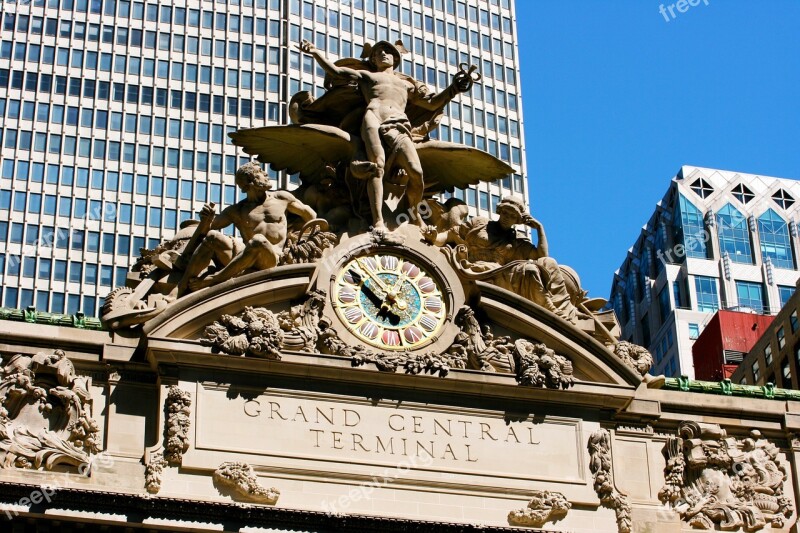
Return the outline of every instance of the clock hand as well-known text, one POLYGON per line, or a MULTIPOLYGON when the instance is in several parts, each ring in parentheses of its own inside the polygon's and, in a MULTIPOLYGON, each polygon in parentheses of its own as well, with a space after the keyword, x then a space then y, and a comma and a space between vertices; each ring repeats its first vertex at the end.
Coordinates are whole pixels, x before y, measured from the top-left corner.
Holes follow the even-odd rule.
POLYGON ((371 302, 379 310, 379 315, 382 313, 393 316, 399 321, 400 317, 385 304, 386 297, 379 294, 375 287, 364 283, 364 277, 361 273, 354 269, 351 269, 350 272, 356 282, 363 288, 364 292, 371 302))
POLYGON ((398 287, 399 283, 395 283, 394 287, 390 289, 377 274, 373 273, 360 257, 355 260, 369 279, 373 281, 384 294, 383 302, 381 306, 381 310, 387 311, 396 305, 399 310, 404 311, 408 306, 403 298, 398 298, 395 289, 398 287), (393 302, 388 304, 387 300, 393 302))
POLYGON ((399 289, 406 279, 406 273, 400 273, 397 280, 391 288, 387 294, 387 298, 391 299, 400 311, 404 311, 407 307, 405 300, 397 297, 399 289))
POLYGON ((397 298, 396 292, 393 290, 397 285, 391 289, 383 282, 378 275, 373 273, 363 261, 361 258, 357 258, 356 261, 366 275, 368 279, 372 280, 384 293, 384 300, 380 308, 387 311, 396 304, 401 311, 407 309, 407 304, 403 299, 397 298), (389 303, 386 301, 392 302, 394 303, 389 303))
POLYGON ((358 264, 365 273, 367 278, 373 281, 384 293, 388 293, 389 290, 380 278, 369 269, 364 263, 361 258, 357 258, 356 260, 358 264))

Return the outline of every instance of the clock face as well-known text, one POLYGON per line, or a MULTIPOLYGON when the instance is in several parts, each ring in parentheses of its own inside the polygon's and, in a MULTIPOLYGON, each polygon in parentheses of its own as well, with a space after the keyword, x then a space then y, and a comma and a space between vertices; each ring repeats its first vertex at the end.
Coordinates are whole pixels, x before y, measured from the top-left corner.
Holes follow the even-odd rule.
POLYGON ((358 257, 347 262, 337 275, 333 292, 333 303, 337 314, 350 332, 367 344, 387 350, 399 350, 419 348, 431 342, 445 323, 447 312, 439 282, 425 271, 413 260, 389 253, 358 257))

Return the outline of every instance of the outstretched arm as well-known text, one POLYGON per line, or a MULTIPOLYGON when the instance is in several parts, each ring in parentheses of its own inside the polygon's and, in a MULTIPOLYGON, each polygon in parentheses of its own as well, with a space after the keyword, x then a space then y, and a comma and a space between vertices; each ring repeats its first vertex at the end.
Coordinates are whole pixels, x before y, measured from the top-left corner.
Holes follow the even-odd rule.
POLYGON ((445 90, 437 94, 420 95, 414 99, 414 103, 426 109, 434 111, 441 109, 458 94, 466 92, 470 90, 474 81, 470 74, 462 70, 454 76, 453 81, 445 90))
POLYGON ((313 57, 326 73, 333 75, 352 79, 356 80, 361 78, 361 73, 356 70, 344 67, 337 66, 325 57, 314 45, 315 44, 303 39, 297 48, 313 57))
POLYGON ((208 230, 217 230, 225 228, 233 222, 230 216, 230 212, 232 205, 223 210, 220 214, 215 216, 215 205, 213 202, 204 205, 200 212, 200 217, 201 221, 209 225, 208 230), (207 223, 210 218, 211 222, 207 223))
POLYGON ((302 217, 303 222, 307 222, 315 218, 316 218, 316 212, 310 207, 298 199, 292 194, 283 190, 281 193, 281 197, 287 201, 287 211, 302 217))

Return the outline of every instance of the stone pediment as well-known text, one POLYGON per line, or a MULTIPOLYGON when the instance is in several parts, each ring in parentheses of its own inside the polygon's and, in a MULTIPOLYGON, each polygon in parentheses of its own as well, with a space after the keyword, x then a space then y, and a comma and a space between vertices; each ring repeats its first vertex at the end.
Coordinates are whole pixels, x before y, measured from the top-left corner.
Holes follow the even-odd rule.
MULTIPOLYGON (((521 346, 538 346, 551 352, 538 367, 552 365, 551 356, 561 357, 567 368, 549 369, 539 368, 538 382, 530 383, 534 389, 570 389, 554 391, 563 399, 569 394, 589 391, 602 384, 605 396, 613 389, 628 401, 643 378, 607 346, 558 315, 510 291, 482 281, 464 282, 453 273, 444 254, 425 244, 407 242, 402 245, 377 245, 364 235, 334 249, 335 254, 316 264, 287 265, 239 277, 184 297, 144 325, 143 332, 148 358, 153 366, 166 363, 206 366, 222 365, 245 372, 286 372, 294 374, 335 371, 343 375, 342 379, 395 380, 404 373, 429 373, 445 377, 448 389, 474 390, 474 385, 490 383, 499 387, 513 387, 519 393, 520 372, 514 370, 513 352, 521 346), (381 257, 392 257, 389 252, 410 258, 416 257, 427 264, 431 277, 438 277, 446 288, 442 293, 447 310, 443 326, 435 340, 419 349, 406 349, 393 352, 377 349, 342 330, 331 297, 341 265, 366 250, 373 250, 381 257), (283 342, 272 354, 248 352, 246 326, 240 329, 241 346, 233 350, 208 342, 208 331, 218 327, 224 316, 240 318, 251 309, 262 309, 282 321, 283 342), (318 344, 298 343, 298 330, 287 326, 286 320, 303 321, 302 307, 312 293, 317 294, 319 309, 311 322, 321 322, 328 332, 335 329, 339 350, 321 349, 318 344), (470 335, 458 321, 460 308, 470 308, 473 326, 479 325, 480 331, 471 333, 490 351, 494 346, 510 363, 483 363, 483 369, 476 367, 476 354, 462 353, 476 348, 463 340, 470 335), (558 372, 566 375, 558 383, 558 372)), ((228 327, 224 334, 235 338, 237 332, 228 327)), ((312 336, 320 335, 319 325, 315 324, 312 336)))

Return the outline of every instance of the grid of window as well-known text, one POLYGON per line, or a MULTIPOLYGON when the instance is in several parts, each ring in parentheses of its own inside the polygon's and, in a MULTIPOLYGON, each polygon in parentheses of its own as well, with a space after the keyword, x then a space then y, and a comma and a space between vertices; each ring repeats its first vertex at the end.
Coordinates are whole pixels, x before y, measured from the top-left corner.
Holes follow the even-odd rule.
POLYGON ((702 212, 693 204, 680 193, 679 198, 678 207, 680 212, 676 219, 681 222, 678 228, 679 232, 677 236, 676 241, 684 245, 686 256, 696 258, 707 258, 708 256, 706 240, 707 236, 702 212))
POLYGON ((763 285, 759 283, 743 281, 736 281, 736 288, 739 308, 748 308, 760 313, 764 312, 765 304, 763 285))
POLYGON ((758 218, 758 227, 762 257, 765 262, 769 258, 775 267, 779 268, 794 269, 794 261, 789 230, 786 222, 772 209, 769 209, 758 218))
MULTIPOLYGON (((317 96, 323 93, 324 72, 290 45, 305 37, 333 59, 360 56, 364 42, 402 39, 410 53, 397 68, 439 92, 447 86, 460 63, 477 64, 483 79, 448 107, 435 137, 483 149, 510 163, 517 172, 502 181, 452 193, 469 204, 473 214, 490 215, 503 195, 514 194, 527 199, 513 4, 510 0, 479 0, 469 3, 458 0, 358 0, 327 4, 296 0, 242 0, 190 3, 186 7, 124 0, 35 0, 22 8, 0 13, 0 103, 0 270, 3 304, 16 308, 34 304, 40 311, 97 313, 110 283, 117 286, 142 247, 153 247, 210 200, 221 208, 240 199, 231 176, 247 160, 229 141, 227 134, 236 129, 288 122, 285 97, 304 89, 317 96), (50 270, 29 269, 34 255, 52 262, 50 270), (82 264, 80 271, 67 268, 62 280, 60 262, 82 264)), ((300 184, 297 177, 271 172, 274 186, 291 189, 300 184)))
POLYGON ((717 214, 717 220, 720 250, 722 254, 727 253, 732 261, 739 263, 753 264, 753 257, 749 231, 747 221, 741 212, 728 203, 717 214))
POLYGON ((715 278, 703 276, 695 276, 695 286, 697 298, 697 310, 703 312, 716 312, 719 308, 719 302, 717 286, 717 281, 715 278))

